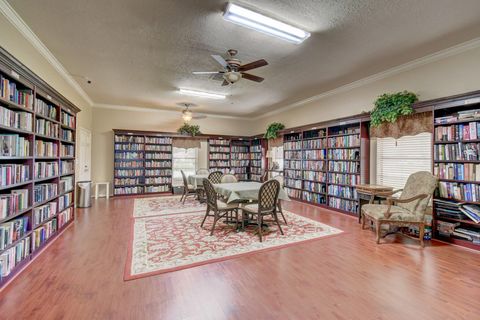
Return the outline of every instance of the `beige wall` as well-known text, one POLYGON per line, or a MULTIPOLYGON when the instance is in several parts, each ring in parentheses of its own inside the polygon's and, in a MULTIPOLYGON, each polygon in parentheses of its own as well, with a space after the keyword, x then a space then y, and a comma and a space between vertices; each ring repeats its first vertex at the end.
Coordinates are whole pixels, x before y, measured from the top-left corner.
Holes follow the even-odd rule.
MULTIPOLYGON (((94 126, 93 137, 92 162, 93 166, 92 181, 108 181, 113 182, 113 133, 112 129, 124 129, 154 131, 175 132, 182 124, 181 116, 179 112, 141 109, 137 111, 125 110, 119 110, 95 107, 93 111, 93 122, 94 126)), ((204 119, 191 121, 194 124, 199 124, 202 132, 210 134, 241 135, 249 135, 255 130, 253 121, 208 117, 204 119)), ((207 151, 206 144, 203 144, 199 154, 200 158, 199 167, 206 167, 207 151)))
POLYGON ((256 122, 257 133, 263 132, 269 123, 276 121, 284 123, 287 127, 291 127, 329 120, 361 113, 363 111, 370 111, 373 107, 373 101, 382 93, 408 90, 418 93, 422 101, 476 90, 480 90, 480 45, 476 48, 423 65, 347 91, 340 92, 293 109, 260 119, 256 122))

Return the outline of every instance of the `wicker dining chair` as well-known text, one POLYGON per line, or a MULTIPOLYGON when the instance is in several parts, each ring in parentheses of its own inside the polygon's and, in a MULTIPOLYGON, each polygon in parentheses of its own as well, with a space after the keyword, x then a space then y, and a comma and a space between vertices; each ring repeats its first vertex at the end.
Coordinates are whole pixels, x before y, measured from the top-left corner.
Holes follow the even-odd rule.
MULTIPOLYGON (((276 180, 272 179, 262 184, 259 191, 258 198, 258 203, 252 204, 248 204, 242 207, 243 214, 248 214, 253 216, 257 216, 258 234, 259 234, 260 242, 262 242, 262 233, 263 217, 271 215, 276 223, 282 235, 284 234, 279 222, 278 216, 276 211, 277 207, 278 197, 280 189, 280 183, 276 180)), ((245 220, 246 219, 242 219, 242 228, 245 220)))
POLYGON ((238 180, 234 175, 230 174, 226 174, 221 177, 221 183, 237 183, 238 181, 238 180))
MULTIPOLYGON (((280 198, 277 202, 277 209, 280 213, 286 225, 287 225, 287 221, 284 214, 282 208, 281 202, 280 198)), ((280 183, 280 188, 283 188, 284 186, 284 178, 282 175, 278 175, 272 178, 280 183)))
POLYGON ((198 175, 208 175, 209 173, 208 169, 202 168, 201 168, 197 170, 196 173, 198 175))
POLYGON ((197 195, 197 191, 196 191, 194 186, 190 184, 188 184, 187 178, 183 170, 181 170, 181 172, 183 180, 184 187, 183 189, 183 193, 180 199, 180 202, 184 203, 188 195, 197 195))
POLYGON ((214 230, 216 224, 218 220, 224 217, 228 219, 228 214, 235 212, 235 231, 238 227, 238 204, 228 204, 222 201, 218 200, 216 191, 215 191, 212 183, 209 180, 205 179, 203 181, 204 190, 205 190, 207 206, 206 213, 202 221, 201 226, 202 228, 207 217, 213 217, 214 219, 212 226, 210 235, 213 235, 214 230), (209 213, 213 210, 213 214, 209 213))
POLYGON ((223 175, 224 174, 220 171, 213 171, 215 172, 211 172, 208 176, 208 180, 213 184, 216 184, 221 183, 221 179, 223 175))

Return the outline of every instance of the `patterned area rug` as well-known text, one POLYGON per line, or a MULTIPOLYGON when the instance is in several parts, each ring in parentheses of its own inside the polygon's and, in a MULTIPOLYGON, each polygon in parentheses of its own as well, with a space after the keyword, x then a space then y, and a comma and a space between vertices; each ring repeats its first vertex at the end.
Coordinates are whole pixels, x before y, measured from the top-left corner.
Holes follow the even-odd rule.
POLYGON ((208 218, 203 228, 199 228, 205 212, 195 212, 175 215, 160 215, 137 219, 133 219, 132 235, 125 273, 125 280, 129 280, 182 269, 224 260, 260 251, 279 248, 342 233, 343 231, 290 212, 285 212, 289 225, 282 224, 282 228, 285 234, 281 235, 276 226, 272 224, 264 234, 263 242, 261 244, 253 228, 248 228, 242 232, 233 231, 234 226, 218 222, 213 236, 210 236, 210 230, 213 218, 208 218))
POLYGON ((182 213, 205 211, 207 206, 204 204, 200 204, 193 196, 189 196, 183 205, 180 201, 181 196, 161 196, 163 197, 149 198, 143 198, 135 199, 134 205, 133 216, 135 218, 162 215, 182 213))

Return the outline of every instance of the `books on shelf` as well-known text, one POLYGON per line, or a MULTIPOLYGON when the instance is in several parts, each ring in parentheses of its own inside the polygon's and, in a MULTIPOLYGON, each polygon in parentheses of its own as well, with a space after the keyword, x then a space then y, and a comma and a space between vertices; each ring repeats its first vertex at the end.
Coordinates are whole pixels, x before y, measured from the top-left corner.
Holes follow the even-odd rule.
POLYGON ((58 138, 59 136, 59 125, 56 123, 43 119, 36 119, 35 132, 35 133, 53 138, 58 138))
POLYGON ((302 160, 303 158, 302 151, 285 151, 284 153, 285 159, 292 160, 302 160))
POLYGON ((331 171, 347 173, 359 173, 360 171, 360 165, 358 162, 344 161, 337 161, 339 160, 332 161, 332 160, 328 162, 328 170, 331 171))
POLYGON ((463 220, 467 218, 464 213, 460 210, 461 203, 456 202, 452 201, 448 201, 439 199, 435 199, 433 200, 435 215, 436 213, 437 218, 443 218, 463 220))
POLYGON ((121 143, 123 144, 117 143, 119 144, 115 144, 114 147, 115 151, 143 151, 144 147, 144 145, 143 144, 135 143, 131 143, 127 144, 121 143))
POLYGON ((145 172, 145 176, 171 176, 172 174, 172 170, 170 169, 146 169, 145 172))
POLYGON ((232 145, 231 148, 231 152, 234 153, 249 153, 249 146, 232 145))
POLYGON ((209 139, 208 141, 210 145, 222 145, 229 146, 230 144, 230 140, 224 139, 209 139))
POLYGON ((284 169, 284 176, 287 178, 301 180, 302 178, 302 171, 298 170, 292 170, 284 169))
POLYGON ((34 225, 38 225, 56 215, 57 213, 57 202, 53 201, 46 204, 37 207, 33 209, 33 221, 34 225))
POLYGON ((117 142, 139 143, 144 143, 145 141, 144 137, 142 136, 124 135, 115 135, 114 137, 114 141, 117 142))
POLYGON ((66 141, 73 142, 74 142, 74 134, 72 130, 64 129, 62 127, 61 132, 61 136, 60 138, 66 141))
POLYGON ((0 194, 0 219, 4 219, 8 217, 16 214, 16 213, 26 209, 29 207, 29 189, 17 189, 15 190, 11 190, 10 193, 0 194))
POLYGON ((145 167, 148 168, 171 168, 172 166, 172 162, 170 161, 145 161, 145 167))
POLYGON ((31 240, 30 235, 20 241, 14 246, 0 254, 0 280, 1 280, 9 275, 17 265, 30 255, 31 251, 31 240))
POLYGON ((4 187, 28 181, 31 179, 30 172, 30 166, 22 164, 0 164, 0 187, 4 187))
POLYGON ((171 153, 172 149, 172 146, 170 145, 155 145, 149 144, 151 145, 145 145, 145 151, 155 151, 171 153))
POLYGON ((304 140, 303 143, 303 148, 306 149, 323 149, 327 148, 327 139, 323 138, 325 139, 320 139, 304 140))
POLYGON ((287 142, 284 142, 283 147, 284 145, 284 151, 295 150, 302 150, 302 141, 291 141, 287 142))
POLYGON ((354 134, 354 135, 341 136, 335 137, 329 137, 328 140, 328 144, 329 148, 356 148, 360 147, 360 138, 358 134, 354 134))
POLYGON ((357 193, 356 188, 352 187, 333 185, 328 185, 328 195, 336 197, 347 198, 351 200, 356 200, 357 198, 357 193))
POLYGON ((73 192, 69 192, 69 193, 64 194, 58 198, 58 210, 61 211, 69 206, 73 204, 73 192))
POLYGON ((118 195, 139 194, 144 192, 144 187, 142 186, 137 186, 133 187, 115 187, 114 194, 117 195, 118 195))
POLYGON ((4 99, 22 106, 29 109, 33 109, 33 99, 32 90, 19 88, 16 82, 12 81, 0 74, 0 96, 4 99))
POLYGON ((354 213, 358 211, 358 204, 356 201, 352 201, 339 198, 332 197, 328 197, 328 205, 331 207, 342 210, 354 213))
POLYGON ((302 180, 297 180, 289 178, 285 178, 285 186, 291 188, 302 189, 302 180))
MULTIPOLYGON (((57 157, 58 155, 58 144, 54 142, 50 142, 41 140, 35 140, 35 156, 38 157, 57 157)), ((69 146, 73 149, 74 146, 69 146)))
POLYGON ((228 146, 210 146, 210 152, 213 153, 230 153, 230 147, 228 146))
POLYGON ((61 122, 63 125, 71 128, 75 128, 75 121, 76 121, 75 117, 66 112, 65 113, 62 109, 61 116, 61 122))
POLYGON ((318 193, 314 193, 306 191, 303 191, 302 194, 302 198, 305 202, 306 201, 318 204, 326 204, 326 196, 322 194, 318 193))
POLYGON ((63 175, 73 173, 75 169, 75 162, 72 160, 61 160, 60 163, 60 174, 63 175))
POLYGON ((303 185, 303 189, 307 191, 318 193, 326 193, 326 186, 324 183, 320 183, 311 181, 304 181, 303 185))
POLYGON ((30 151, 30 141, 27 139, 17 134, 0 134, 0 156, 5 157, 27 157, 31 156, 30 151))
POLYGON ((58 176, 59 172, 58 162, 35 162, 34 167, 34 175, 35 179, 41 179, 51 177, 58 176))
POLYGON ((146 137, 145 139, 145 143, 150 144, 166 144, 171 145, 172 143, 172 138, 170 137, 146 137))
POLYGON ((479 160, 479 153, 480 143, 460 143, 456 144, 438 144, 434 145, 434 159, 438 161, 449 161, 447 160, 456 161, 463 161, 461 160, 475 161, 479 160))
POLYGON ((228 161, 219 160, 215 161, 214 160, 210 160, 209 163, 211 168, 225 168, 230 167, 230 162, 228 161))
POLYGON ((38 184, 34 186, 34 203, 40 203, 53 198, 58 194, 58 187, 56 183, 44 183, 42 184, 38 184))
POLYGON ((327 155, 326 149, 319 149, 317 150, 304 150, 303 153, 304 159, 309 160, 322 160, 326 159, 327 155))
POLYGON ((470 120, 479 119, 480 117, 480 109, 470 109, 472 110, 467 110, 456 112, 452 114, 445 116, 439 117, 435 117, 435 123, 438 124, 447 124, 452 122, 470 120))
POLYGON ((40 226, 40 227, 33 230, 32 235, 32 250, 34 250, 38 248, 47 241, 50 237, 56 233, 57 229, 57 220, 58 219, 54 218, 53 219, 40 226))
POLYGON ((318 161, 306 160, 302 162, 302 167, 304 170, 313 171, 326 171, 327 166, 326 165, 326 161, 318 161))
POLYGON ((143 184, 143 179, 141 178, 114 178, 114 181, 115 185, 122 186, 128 186, 139 185, 143 184))
POLYGON ((120 153, 115 153, 115 159, 126 160, 134 159, 133 160, 139 159, 143 159, 144 157, 144 153, 142 152, 124 152, 120 153))
POLYGON ((118 168, 143 168, 144 166, 144 164, 142 160, 128 160, 124 161, 115 161, 115 167, 118 168))
POLYGON ((24 217, 17 218, 13 220, 0 224, 0 250, 3 250, 16 241, 20 240, 27 232, 28 228, 28 216, 22 216, 24 217))
POLYGON ((298 189, 293 189, 286 186, 285 187, 284 189, 288 196, 294 198, 301 199, 302 195, 302 190, 298 189))
POLYGON ((145 179, 145 184, 155 185, 156 184, 171 184, 172 182, 172 178, 170 177, 148 177, 146 178, 145 179))
POLYGON ((312 181, 323 182, 324 184, 327 180, 327 174, 324 172, 318 171, 314 171, 304 170, 302 174, 303 174, 303 180, 312 181))
POLYGON ((73 176, 67 176, 60 178, 59 185, 59 189, 60 193, 68 192, 69 191, 73 190, 74 186, 73 184, 74 178, 73 176))
POLYGON ((58 227, 59 229, 63 227, 65 225, 73 218, 73 209, 74 208, 70 207, 65 210, 59 213, 58 216, 58 227))
POLYGON ((331 183, 339 184, 350 185, 354 186, 360 183, 360 175, 349 174, 335 173, 328 173, 328 182, 331 183))
POLYGON ((441 179, 460 180, 476 182, 480 182, 480 163, 477 164, 473 163, 436 163, 434 166, 434 175, 441 179))
POLYGON ((461 183, 453 182, 448 182, 440 181, 439 184, 439 189, 438 187, 440 197, 445 198, 449 198, 461 201, 476 202, 480 201, 480 184, 461 183))
POLYGON ((33 121, 33 117, 32 113, 19 111, 14 111, 0 105, 0 125, 12 128, 19 129, 27 131, 32 132, 33 121))
POLYGON ((480 206, 471 204, 464 204, 459 207, 459 208, 467 217, 473 221, 478 224, 480 223, 480 206))
POLYGON ((171 189, 170 185, 161 185, 157 186, 146 186, 145 188, 145 192, 148 193, 163 192, 167 192, 171 191, 171 189))
POLYGON ((145 155, 145 159, 150 159, 163 160, 167 160, 172 159, 172 153, 157 152, 153 153, 147 152, 145 155))
POLYGON ((35 105, 34 109, 36 113, 44 117, 46 117, 55 120, 57 119, 57 107, 55 106, 51 103, 46 102, 42 99, 36 98, 35 101, 35 105))
POLYGON ((359 150, 355 149, 329 149, 328 152, 328 158, 334 160, 359 160, 360 158, 360 154, 359 150))

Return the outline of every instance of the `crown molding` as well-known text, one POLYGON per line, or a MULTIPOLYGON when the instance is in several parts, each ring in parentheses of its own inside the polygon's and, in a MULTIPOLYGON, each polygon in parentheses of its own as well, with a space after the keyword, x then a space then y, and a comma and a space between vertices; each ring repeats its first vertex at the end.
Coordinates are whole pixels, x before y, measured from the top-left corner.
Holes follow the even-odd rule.
POLYGON ((366 85, 416 68, 442 59, 452 56, 480 47, 480 38, 476 38, 474 39, 451 47, 411 61, 406 63, 386 70, 381 72, 333 89, 311 97, 288 105, 252 118, 252 120, 258 120, 266 117, 275 115, 304 105, 308 103, 314 102, 331 96, 349 91, 366 85))
MULTIPOLYGON (((98 108, 127 111, 139 112, 162 113, 180 114, 182 110, 180 108, 177 110, 168 109, 160 108, 154 108, 134 106, 123 105, 103 104, 98 104, 94 103, 91 107, 98 108)), ((252 118, 236 116, 214 114, 210 113, 198 112, 197 114, 205 115, 210 118, 232 119, 239 120, 252 120, 252 118)))
POLYGON ((0 13, 4 15, 7 19, 24 37, 51 65, 67 82, 91 107, 93 105, 93 101, 81 87, 72 77, 66 69, 36 35, 25 22, 10 5, 6 0, 0 0, 0 13))

